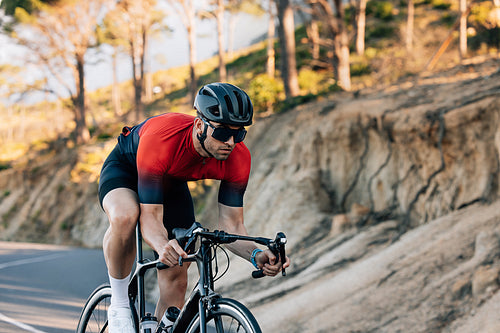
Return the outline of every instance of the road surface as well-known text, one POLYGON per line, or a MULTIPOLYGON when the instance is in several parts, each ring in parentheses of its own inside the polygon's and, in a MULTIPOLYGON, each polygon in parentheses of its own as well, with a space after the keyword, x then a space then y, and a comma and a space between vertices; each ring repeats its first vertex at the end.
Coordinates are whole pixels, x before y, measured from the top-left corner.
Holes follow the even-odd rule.
POLYGON ((0 242, 0 332, 5 333, 31 332, 36 333, 69 333, 75 331, 81 309, 91 291, 98 285, 107 281, 107 275, 102 250, 83 249, 67 247, 24 243, 0 242))

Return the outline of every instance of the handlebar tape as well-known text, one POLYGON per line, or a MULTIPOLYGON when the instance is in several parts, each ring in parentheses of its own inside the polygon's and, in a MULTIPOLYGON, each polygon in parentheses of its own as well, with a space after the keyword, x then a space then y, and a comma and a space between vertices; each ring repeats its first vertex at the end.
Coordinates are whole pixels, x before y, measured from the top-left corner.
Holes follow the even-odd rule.
POLYGON ((257 270, 252 272, 252 277, 255 279, 261 278, 265 276, 263 272, 263 270, 257 270))
POLYGON ((156 267, 158 270, 162 270, 168 268, 169 268, 169 266, 163 263, 158 263, 156 266, 156 267))

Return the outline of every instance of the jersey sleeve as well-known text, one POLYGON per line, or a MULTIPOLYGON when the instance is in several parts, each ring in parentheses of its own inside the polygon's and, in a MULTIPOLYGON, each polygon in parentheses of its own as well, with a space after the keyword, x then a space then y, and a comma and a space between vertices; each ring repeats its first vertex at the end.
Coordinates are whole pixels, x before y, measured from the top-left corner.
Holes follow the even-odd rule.
POLYGON ((148 134, 141 137, 137 152, 138 189, 138 194, 140 203, 151 204, 163 204, 163 177, 168 167, 167 155, 168 157, 168 146, 161 142, 158 135, 148 134))
POLYGON ((249 151, 244 144, 241 144, 238 154, 233 155, 226 167, 226 174, 219 187, 218 202, 227 206, 236 207, 243 207, 243 198, 247 187, 251 165, 251 156, 249 151))

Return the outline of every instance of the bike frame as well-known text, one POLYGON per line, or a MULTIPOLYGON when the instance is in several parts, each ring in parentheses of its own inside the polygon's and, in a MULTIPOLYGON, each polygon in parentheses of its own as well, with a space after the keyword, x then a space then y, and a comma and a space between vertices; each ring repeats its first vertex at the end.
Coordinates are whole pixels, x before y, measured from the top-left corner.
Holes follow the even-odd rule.
MULTIPOLYGON (((214 292, 214 284, 212 272, 212 264, 211 260, 212 254, 209 241, 204 240, 196 253, 189 256, 181 261, 186 262, 196 261, 199 274, 199 279, 197 284, 191 293, 172 329, 172 333, 176 333, 184 332, 187 328, 195 314, 199 312, 200 322, 200 333, 206 333, 206 320, 211 300, 220 296, 214 292)), ((129 286, 129 293, 134 301, 137 294, 138 307, 138 323, 146 316, 145 304, 145 296, 144 277, 147 270, 154 268, 161 264, 159 260, 150 261, 143 258, 142 241, 142 236, 139 223, 136 228, 137 253, 136 266, 134 274, 129 286)))
MULTIPOLYGON (((186 302, 177 319, 174 323, 171 332, 174 333, 184 333, 193 319, 198 313, 200 325, 200 333, 207 333, 207 318, 210 314, 212 307, 212 301, 221 297, 214 290, 214 278, 212 270, 212 244, 218 244, 229 243, 239 240, 252 241, 272 248, 273 240, 266 238, 227 234, 221 231, 218 236, 227 237, 219 241, 215 242, 209 238, 214 236, 215 232, 207 232, 200 226, 192 232, 201 238, 201 244, 195 254, 188 254, 187 258, 179 258, 179 266, 186 262, 196 262, 199 275, 199 280, 186 302)), ((139 307, 137 321, 137 326, 146 314, 145 309, 145 296, 144 277, 147 270, 154 268, 162 269, 168 267, 161 263, 159 259, 152 261, 143 257, 142 242, 142 236, 138 222, 136 229, 137 250, 136 267, 131 281, 129 284, 129 294, 134 304, 136 295, 139 307)), ((280 254, 281 258, 285 258, 284 248, 280 254)), ((285 236, 279 236, 275 239, 280 239, 285 236)), ((264 275, 255 276, 253 277, 260 277, 264 275)), ((282 274, 285 275, 284 269, 282 274)))

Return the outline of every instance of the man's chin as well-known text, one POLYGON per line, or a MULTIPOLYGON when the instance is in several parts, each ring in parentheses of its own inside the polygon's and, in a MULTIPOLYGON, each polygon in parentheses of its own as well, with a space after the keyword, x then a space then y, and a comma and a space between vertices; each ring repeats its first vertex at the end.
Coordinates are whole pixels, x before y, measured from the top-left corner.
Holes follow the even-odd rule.
POLYGON ((230 152, 226 153, 218 153, 213 156, 218 160, 222 161, 227 160, 230 154, 230 152))

